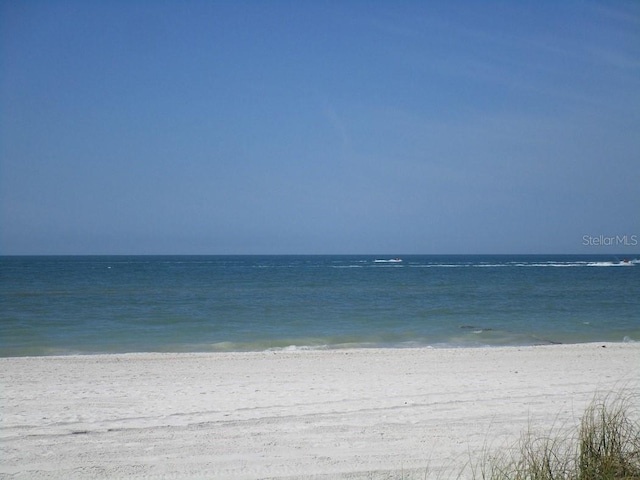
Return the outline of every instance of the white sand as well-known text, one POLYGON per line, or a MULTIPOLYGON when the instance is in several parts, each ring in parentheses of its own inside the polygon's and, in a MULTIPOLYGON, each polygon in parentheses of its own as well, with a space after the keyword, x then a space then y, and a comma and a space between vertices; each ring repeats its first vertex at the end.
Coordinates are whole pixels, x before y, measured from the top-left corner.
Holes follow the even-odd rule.
POLYGON ((457 349, 379 349, 213 354, 148 354, 23 358, 0 358, 1 452, 0 478, 22 479, 147 478, 270 478, 423 478, 428 465, 432 477, 453 478, 470 458, 478 458, 484 447, 499 448, 513 443, 529 425, 542 429, 574 425, 596 393, 615 391, 640 393, 640 344, 589 344, 509 348, 457 349))

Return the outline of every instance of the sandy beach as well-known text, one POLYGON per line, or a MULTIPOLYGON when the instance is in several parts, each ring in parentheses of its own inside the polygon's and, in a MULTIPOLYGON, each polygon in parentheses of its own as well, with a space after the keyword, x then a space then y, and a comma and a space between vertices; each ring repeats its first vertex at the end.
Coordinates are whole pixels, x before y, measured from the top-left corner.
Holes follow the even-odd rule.
POLYGON ((574 425, 597 393, 622 391, 640 394, 640 343, 612 343, 471 349, 376 349, 196 354, 149 354, 0 358, 1 456, 0 479, 220 478, 225 479, 288 478, 424 478, 426 472, 441 478, 455 477, 470 459, 479 458, 483 450, 511 446, 528 427, 545 431, 574 425))

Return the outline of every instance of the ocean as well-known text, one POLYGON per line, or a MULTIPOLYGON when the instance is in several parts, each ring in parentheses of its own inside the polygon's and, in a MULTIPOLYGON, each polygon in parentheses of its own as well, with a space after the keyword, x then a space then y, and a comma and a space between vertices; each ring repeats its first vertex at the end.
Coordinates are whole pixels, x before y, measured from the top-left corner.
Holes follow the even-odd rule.
POLYGON ((640 262, 635 256, 627 261, 615 256, 524 255, 404 255, 397 261, 394 255, 328 255, 324 256, 68 256, 0 257, 0 356, 55 355, 142 352, 189 352, 256 351, 287 349, 334 349, 356 347, 478 347, 593 342, 640 342, 640 262))

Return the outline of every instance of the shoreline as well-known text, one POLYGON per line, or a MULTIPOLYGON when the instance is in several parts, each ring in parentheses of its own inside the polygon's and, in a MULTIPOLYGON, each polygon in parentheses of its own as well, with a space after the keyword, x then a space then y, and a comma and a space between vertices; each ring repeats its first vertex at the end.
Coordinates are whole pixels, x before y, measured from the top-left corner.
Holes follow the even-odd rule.
POLYGON ((406 478, 424 478, 425 468, 434 473, 460 471, 471 458, 479 460, 483 449, 513 444, 528 427, 543 430, 575 423, 594 396, 618 391, 640 396, 640 343, 594 343, 528 346, 431 348, 376 348, 239 352, 140 353, 18 357, 0 357, 1 454, 0 478, 285 478, 382 478, 392 471, 403 471, 406 478))
MULTIPOLYGON (((296 344, 258 349, 243 349, 225 348, 208 350, 200 348, 192 349, 125 351, 54 351, 47 353, 0 355, 0 359, 39 358, 113 356, 142 355, 210 355, 233 354, 262 354, 308 352, 332 352, 381 350, 379 351, 428 350, 492 349, 513 349, 560 346, 593 345, 640 344, 640 341, 626 336, 621 340, 589 340, 574 342, 564 342, 541 338, 538 343, 500 343, 494 344, 472 343, 439 343, 433 344, 413 343, 387 344, 389 345, 360 343, 346 344, 326 344, 318 345, 296 344)), ((460 328, 470 329, 475 327, 464 326, 460 328)), ((483 330, 479 326, 477 330, 483 330)))

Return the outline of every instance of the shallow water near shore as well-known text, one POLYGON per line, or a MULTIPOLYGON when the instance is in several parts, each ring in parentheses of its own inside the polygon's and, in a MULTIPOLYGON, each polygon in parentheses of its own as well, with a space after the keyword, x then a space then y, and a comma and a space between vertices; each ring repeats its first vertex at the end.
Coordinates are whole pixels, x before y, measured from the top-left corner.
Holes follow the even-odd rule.
POLYGON ((330 256, 89 256, 67 257, 0 257, 0 356, 183 351, 252 351, 311 348, 528 345, 552 343, 640 341, 640 263, 636 257, 555 255, 513 256, 334 255, 330 256))

